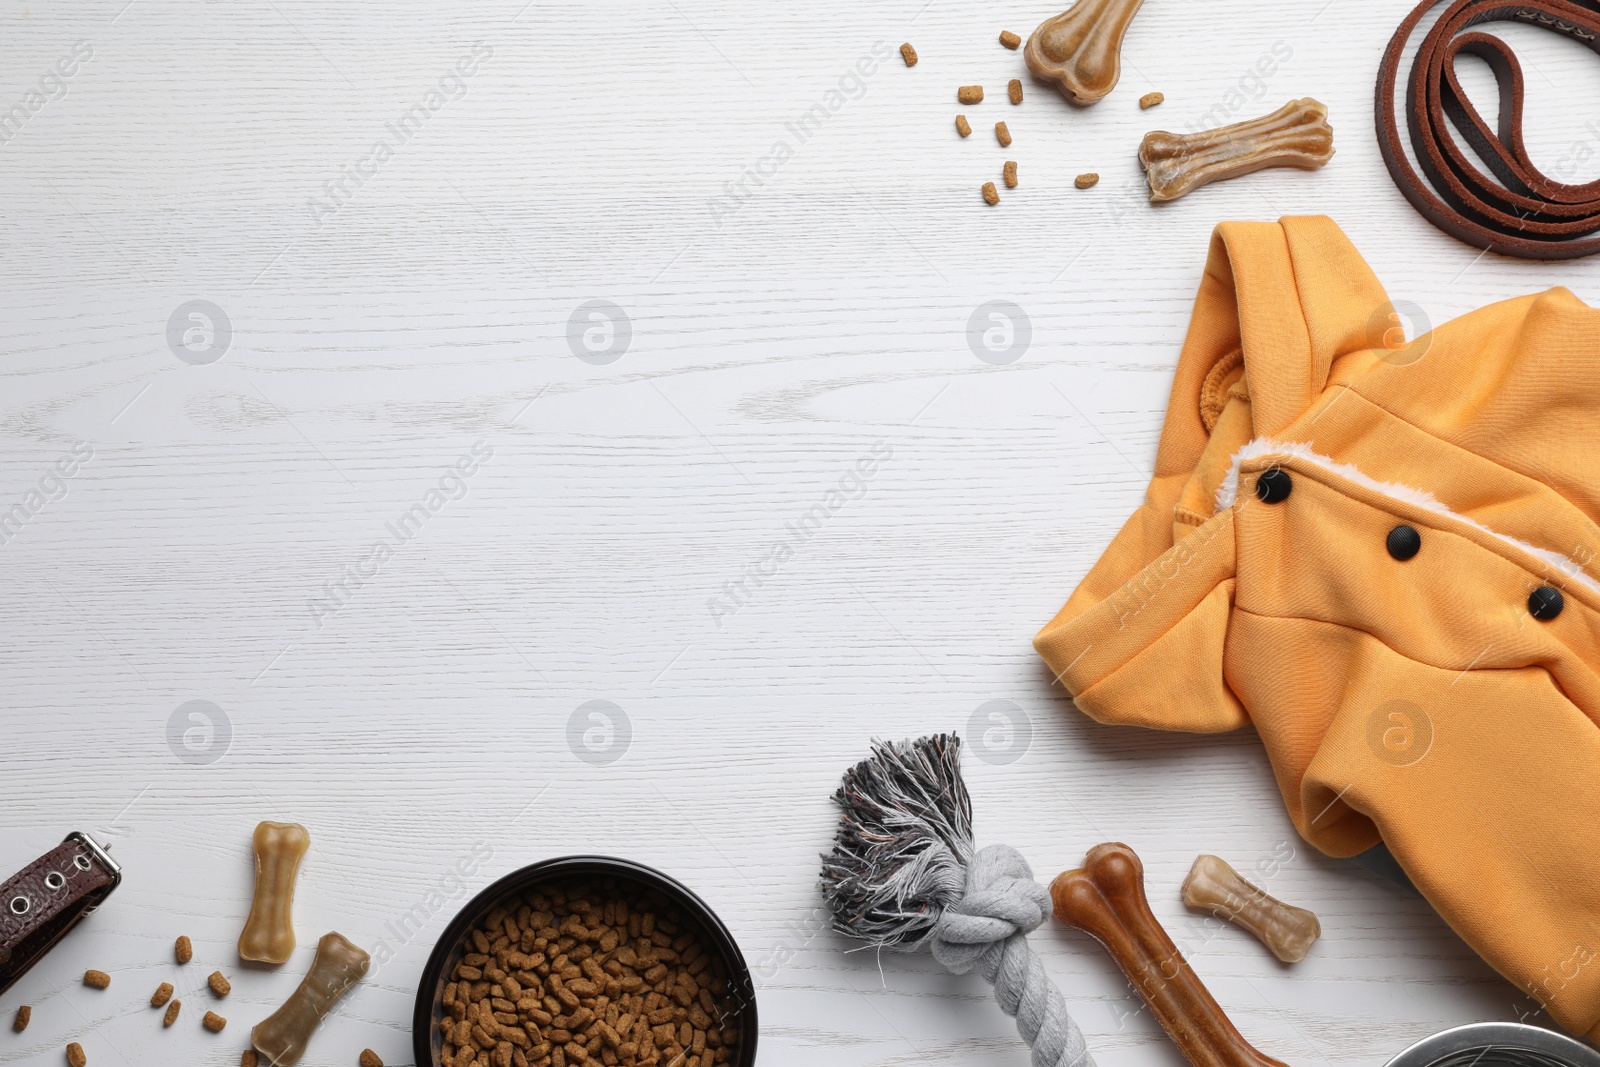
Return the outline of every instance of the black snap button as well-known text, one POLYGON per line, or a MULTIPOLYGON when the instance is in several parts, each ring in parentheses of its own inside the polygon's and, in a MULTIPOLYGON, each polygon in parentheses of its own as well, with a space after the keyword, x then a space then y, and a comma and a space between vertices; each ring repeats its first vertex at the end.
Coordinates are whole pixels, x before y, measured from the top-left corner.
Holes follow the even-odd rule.
POLYGON ((1261 473, 1255 488, 1256 494, 1261 501, 1268 504, 1276 504, 1288 498, 1292 491, 1293 485, 1290 475, 1282 469, 1272 468, 1261 473))
POLYGON ((1391 530, 1387 536, 1386 544, 1388 552, 1394 559, 1402 561, 1408 560, 1417 555, 1421 546, 1420 535, 1416 529, 1408 525, 1398 525, 1391 530))
POLYGON ((1549 586, 1543 586, 1534 590, 1528 597, 1528 611, 1535 619, 1546 621, 1556 618, 1564 609, 1564 597, 1559 590, 1549 586))

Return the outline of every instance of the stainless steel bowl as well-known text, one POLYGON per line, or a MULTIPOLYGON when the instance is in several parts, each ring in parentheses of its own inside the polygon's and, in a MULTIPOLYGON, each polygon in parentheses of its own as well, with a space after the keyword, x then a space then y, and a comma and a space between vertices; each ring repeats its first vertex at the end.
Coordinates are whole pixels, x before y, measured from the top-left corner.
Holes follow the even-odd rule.
POLYGON ((1442 1031, 1421 1040, 1388 1061, 1386 1067, 1600 1067, 1600 1053, 1591 1046, 1544 1028, 1517 1023, 1493 1022, 1464 1025, 1442 1031))

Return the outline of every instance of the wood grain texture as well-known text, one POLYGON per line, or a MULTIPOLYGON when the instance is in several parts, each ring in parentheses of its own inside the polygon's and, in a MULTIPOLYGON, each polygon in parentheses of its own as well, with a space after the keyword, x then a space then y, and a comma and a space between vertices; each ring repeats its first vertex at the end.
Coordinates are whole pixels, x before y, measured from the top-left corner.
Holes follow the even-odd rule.
MULTIPOLYGON (((0 548, 4 566, 0 866, 14 867, 77 827, 109 837, 129 875, 114 898, 1 1003, 35 1005, 27 1033, 0 1035, 0 1062, 52 1065, 75 1039, 93 1064, 234 1063, 250 1026, 288 995, 325 929, 396 954, 343 1002, 310 1048, 315 1062, 350 1063, 363 1046, 408 1065, 410 1002, 426 952, 465 891, 405 938, 393 932, 461 857, 485 851, 472 885, 552 854, 597 850, 653 863, 696 887, 728 921, 759 977, 763 1064, 1027 1064, 1027 1052, 979 979, 944 975, 931 960, 855 953, 823 927, 814 875, 834 822, 827 796, 872 739, 955 729, 982 743, 988 701, 1014 703, 1031 737, 1014 763, 967 759, 980 840, 1015 844, 1047 879, 1102 839, 1126 840, 1145 858, 1153 906, 1250 1041, 1290 1063, 1374 1064, 1442 1026, 1537 1010, 1484 966, 1424 904, 1296 839, 1254 736, 1190 738, 1099 727, 1075 714, 1028 645, 1141 497, 1211 226, 1223 219, 1331 213, 1423 324, 1554 283, 1600 298, 1596 263, 1534 264, 1477 254, 1418 219, 1388 182, 1371 133, 1371 71, 1406 5, 1148 2, 1129 32, 1121 87, 1093 109, 1074 110, 1031 81, 1018 108, 1003 93, 1022 61, 994 41, 1056 12, 1049 5, 683 3, 0 0, 0 110, 24 99, 81 40, 93 55, 0 146, 0 512, 25 500, 77 441, 94 453, 0 548), (1145 130, 1259 113, 1304 94, 1328 103, 1339 156, 1323 172, 1266 172, 1154 209, 1144 203, 1134 151, 1145 130), (1321 917, 1325 934, 1304 963, 1284 968, 1248 936, 1182 909, 1176 890, 1196 852, 1210 850, 1321 917), (269 817, 312 829, 296 914, 301 946, 282 973, 240 968, 232 948, 248 908, 250 828, 269 817), (223 307, 234 334, 220 361, 191 366, 167 347, 168 316, 197 298, 223 307), (994 298, 1023 308, 1033 341, 1014 363, 990 365, 968 347, 968 316, 994 298), (592 299, 625 308, 632 342, 605 366, 574 357, 568 319, 592 299), (569 722, 592 699, 622 708, 632 737, 616 762, 584 762, 569 742, 569 722), (1016 144, 955 135, 956 85, 986 85, 973 126, 1006 120, 1016 144), (202 1032, 205 975, 219 967, 234 982, 224 1036, 202 1032), (183 1022, 164 1031, 146 998, 164 980, 186 1001, 183 1022), (442 101, 403 143, 387 131, 436 89, 442 101), (978 196, 1014 158, 1021 182, 992 210, 978 196), (179 710, 194 700, 226 716, 227 744, 179 710), (800 540, 790 530, 842 488, 845 499, 800 540), (333 205, 327 187, 366 159, 372 171, 333 205), (757 586, 747 576, 784 542, 793 553, 757 586), (105 993, 74 982, 89 965, 114 975, 105 993), (195 938, 194 963, 170 962, 178 933, 195 938), (909 39, 922 59, 908 71, 893 50, 909 39)), ((1082 935, 1048 928, 1034 938, 1102 1065, 1177 1064, 1177 1056, 1101 952, 1082 935)), ((1531 150, 1576 182, 1600 177, 1600 136, 1570 104, 1600 97, 1592 54, 1513 29, 1529 75, 1531 150)))

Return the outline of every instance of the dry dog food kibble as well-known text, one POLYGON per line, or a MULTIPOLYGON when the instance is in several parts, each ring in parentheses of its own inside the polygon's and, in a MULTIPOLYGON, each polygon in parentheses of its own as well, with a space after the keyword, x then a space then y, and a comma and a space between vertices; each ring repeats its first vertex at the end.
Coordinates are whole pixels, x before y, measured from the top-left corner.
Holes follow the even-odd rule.
POLYGON ((1005 122, 996 122, 995 131, 999 144, 1003 147, 1009 147, 1012 143, 1012 137, 1005 122))
POLYGON ((383 1062, 379 1056, 370 1049, 363 1049, 358 1058, 359 1067, 384 1067, 383 1062))
POLYGON ((175 1023, 178 1018, 181 1007, 181 1000, 173 999, 168 1004, 163 1019, 163 1027, 170 1027, 175 1023))
POLYGON ((86 1056, 80 1044, 75 1042, 66 1045, 66 1060, 70 1067, 84 1067, 87 1061, 86 1056))
POLYGON ((972 131, 968 121, 964 115, 958 115, 955 122, 959 135, 964 138, 970 136, 972 131))
POLYGON ((996 205, 1000 202, 1000 197, 994 182, 988 182, 983 185, 981 190, 984 201, 991 206, 996 205))
POLYGON ((906 67, 914 67, 918 61, 918 56, 914 47, 908 42, 901 45, 899 50, 906 67))
POLYGON ((84 984, 98 989, 104 989, 108 987, 111 980, 109 975, 99 970, 90 969, 86 971, 83 977, 84 984))
POLYGON ((207 983, 214 995, 220 998, 226 997, 231 992, 231 986, 228 980, 219 971, 215 971, 207 978, 207 983))
POLYGON ((1018 183, 1017 174, 1017 165, 1015 161, 1006 161, 1003 167, 1003 179, 1007 188, 1016 188, 1018 183))
POLYGON ((178 964, 187 964, 192 958, 193 952, 191 939, 186 935, 177 937, 175 944, 175 956, 178 964))
POLYGON ((1079 189, 1087 189, 1092 187, 1098 183, 1100 176, 1096 173, 1091 172, 1089 173, 1079 174, 1075 179, 1075 186, 1079 189))
POLYGON ((26 1029, 31 1019, 31 1006, 27 1005, 21 1005, 17 1010, 13 1025, 13 1031, 20 1033, 26 1029))
POLYGON ((1164 100, 1164 94, 1158 91, 1144 94, 1139 100, 1139 105, 1141 109, 1146 109, 1161 104, 1164 100))
POLYGON ((1015 50, 1021 45, 1022 40, 1018 34, 1008 30, 1000 32, 999 39, 1000 43, 1008 49, 1015 50))
POLYGON ((1008 84, 1008 94, 1010 101, 1013 105, 1018 105, 1022 102, 1023 96, 1022 84, 1020 79, 1012 79, 1008 84))
POLYGON ((207 1011, 202 1021, 205 1028, 213 1033, 222 1031, 228 1022, 225 1018, 213 1012, 207 1011))
POLYGON ((721 959, 703 942, 700 927, 654 891, 622 881, 576 879, 536 888, 510 906, 497 906, 471 934, 443 992, 443 1067, 568 1067, 593 1063, 630 1067, 648 1064, 700 1067, 730 1064, 739 1043, 738 1005, 731 995, 721 959))
POLYGON ((173 984, 164 982, 159 985, 157 989, 153 994, 150 1002, 153 1007, 163 1007, 170 999, 174 991, 173 984))
POLYGON ((255 1049, 247 1049, 242 1052, 241 1056, 240 1067, 258 1067, 259 1063, 259 1055, 255 1049))
POLYGON ((983 98, 983 89, 981 85, 971 85, 958 88, 958 101, 963 104, 976 104, 981 102, 983 98))

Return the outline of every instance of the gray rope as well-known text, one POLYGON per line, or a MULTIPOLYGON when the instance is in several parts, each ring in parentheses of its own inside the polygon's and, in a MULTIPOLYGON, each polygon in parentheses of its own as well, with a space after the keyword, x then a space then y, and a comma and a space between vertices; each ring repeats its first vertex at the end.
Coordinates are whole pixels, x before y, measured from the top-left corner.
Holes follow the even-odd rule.
POLYGON ((875 744, 872 756, 847 771, 834 798, 842 812, 832 851, 823 857, 821 886, 838 931, 876 948, 912 952, 929 949, 944 966, 959 975, 977 970, 994 986, 997 1000, 1031 1046, 1033 1067, 1094 1067, 1082 1034, 1068 1015, 1064 996, 1049 979, 1039 958, 1027 947, 1026 936, 1052 913, 1049 891, 1035 882, 1029 865, 1016 850, 1006 846, 973 847, 970 802, 959 768, 959 739, 953 735, 937 735, 913 741, 875 744))
POLYGON ((1004 1011, 1015 1018, 1019 1033, 1031 1045, 1033 1067, 1094 1067, 1082 1034, 1069 1015, 1064 997, 1046 973, 1042 961, 1027 945, 1026 934, 1039 926, 1053 911, 1048 890, 1033 880, 1032 870, 1021 854, 1009 846, 992 844, 977 851, 969 861, 964 895, 941 913, 929 942, 933 956, 951 971, 961 975, 975 970, 994 985, 996 998, 1004 1011))

